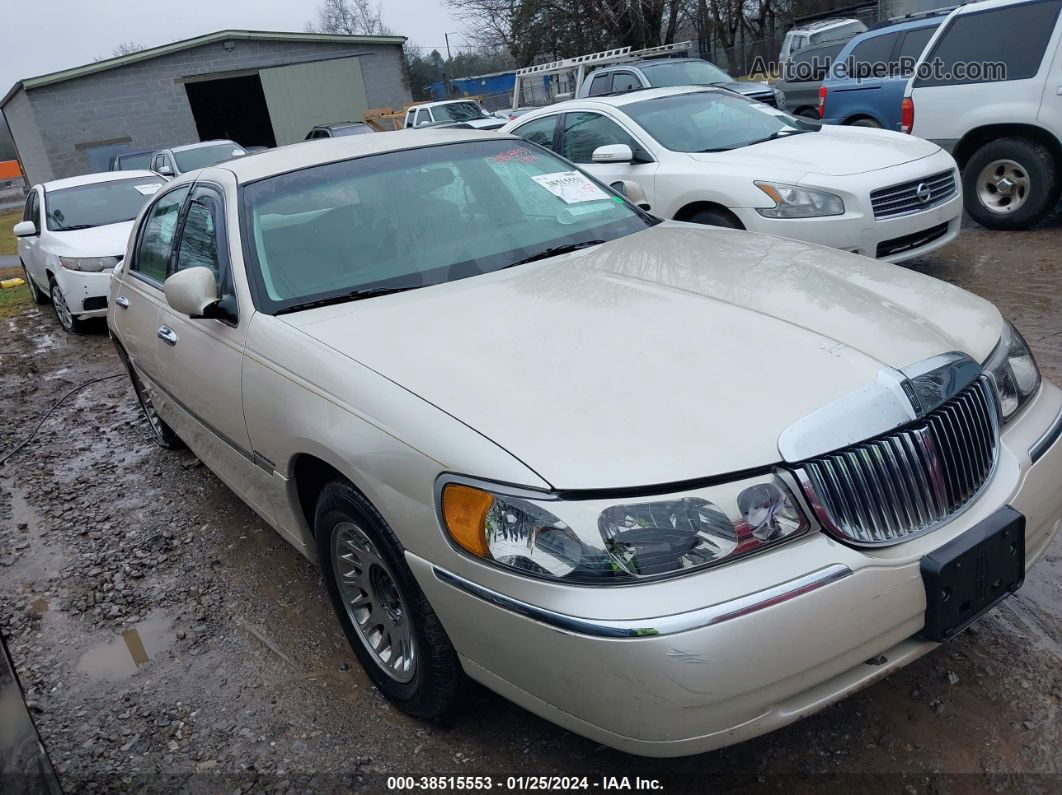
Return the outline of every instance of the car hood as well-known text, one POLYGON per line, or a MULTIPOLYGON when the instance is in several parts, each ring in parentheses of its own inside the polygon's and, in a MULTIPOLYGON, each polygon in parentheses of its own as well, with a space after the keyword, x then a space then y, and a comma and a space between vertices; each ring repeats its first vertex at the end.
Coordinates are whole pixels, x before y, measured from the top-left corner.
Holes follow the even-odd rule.
POLYGON ((872 381, 883 366, 903 367, 943 352, 962 351, 983 362, 1001 335, 1002 319, 993 305, 942 281, 852 254, 775 237, 668 222, 625 238, 565 256, 409 292, 279 316, 322 343, 371 368, 488 437, 559 489, 631 487, 676 482, 779 462, 778 437, 793 421, 872 381))
POLYGON ((789 136, 724 152, 712 153, 693 153, 689 156, 699 162, 762 167, 766 161, 779 168, 805 173, 840 176, 876 171, 927 157, 939 151, 938 146, 920 138, 888 131, 865 128, 824 125, 818 131, 789 136))
POLYGON ((49 232, 49 250, 56 255, 63 256, 99 257, 124 255, 129 236, 135 221, 131 221, 65 232, 49 232))

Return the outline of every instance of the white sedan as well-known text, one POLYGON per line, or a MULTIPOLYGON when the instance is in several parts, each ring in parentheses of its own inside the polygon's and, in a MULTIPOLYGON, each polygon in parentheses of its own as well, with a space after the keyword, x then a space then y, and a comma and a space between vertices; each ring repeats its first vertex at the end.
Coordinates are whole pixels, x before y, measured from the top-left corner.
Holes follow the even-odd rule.
POLYGON ((33 300, 39 304, 50 298, 61 327, 69 333, 81 332, 84 319, 105 316, 111 271, 123 256, 134 219, 146 201, 165 181, 152 171, 116 171, 81 176, 34 185, 27 199, 23 219, 14 228, 19 254, 33 300))
POLYGON ((739 96, 724 89, 679 86, 564 102, 520 117, 502 129, 552 149, 663 218, 739 228, 821 244, 892 262, 919 256, 950 242, 959 233, 962 198, 956 163, 946 151, 927 141, 888 131, 824 125, 739 96))
POLYGON ((406 712, 430 719, 457 707, 467 675, 542 716, 612 747, 655 756, 689 754, 734 743, 809 715, 935 648, 1011 593, 1062 526, 1062 392, 1042 378, 1022 338, 989 302, 922 274, 802 242, 654 219, 552 153, 507 135, 428 129, 299 143, 220 164, 168 183, 141 213, 125 259, 114 272, 108 322, 159 445, 184 444, 298 550, 319 563, 337 617, 372 682, 406 712))

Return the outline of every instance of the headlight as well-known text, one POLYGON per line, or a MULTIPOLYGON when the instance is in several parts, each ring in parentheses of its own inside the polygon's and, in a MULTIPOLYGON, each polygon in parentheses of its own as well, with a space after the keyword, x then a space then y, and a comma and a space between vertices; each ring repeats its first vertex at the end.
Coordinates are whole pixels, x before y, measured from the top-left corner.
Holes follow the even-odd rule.
POLYGON ((841 215, 846 211, 841 197, 831 193, 804 188, 797 186, 756 180, 755 185, 775 202, 777 206, 770 208, 758 208, 757 212, 767 218, 802 218, 841 215))
POLYGON ((522 493, 518 496, 489 486, 449 483, 441 490, 440 513, 446 531, 457 545, 476 557, 527 574, 579 584, 629 584, 643 580, 692 571, 727 562, 797 536, 809 530, 809 523, 783 480, 773 474, 697 490, 687 495, 656 499, 632 499, 618 503, 602 500, 565 500, 522 493))
POLYGON ((62 267, 69 270, 87 272, 98 272, 107 269, 114 268, 121 258, 112 256, 113 257, 98 257, 80 258, 60 257, 59 260, 62 267))
POLYGON ((1002 422, 1006 423, 1039 389, 1041 378, 1037 365, 1025 341, 1020 334, 1009 322, 1005 322, 1000 341, 983 366, 983 370, 991 379, 999 401, 1002 422))

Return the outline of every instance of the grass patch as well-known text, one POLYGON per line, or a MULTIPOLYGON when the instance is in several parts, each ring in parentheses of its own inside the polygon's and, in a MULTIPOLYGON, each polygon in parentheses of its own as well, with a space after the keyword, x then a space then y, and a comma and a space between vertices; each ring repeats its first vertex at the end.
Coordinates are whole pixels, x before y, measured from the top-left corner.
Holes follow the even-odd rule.
MULTIPOLYGON (((15 288, 0 288, 0 317, 6 317, 18 313, 31 302, 28 286, 23 285, 15 288)), ((0 279, 23 278, 22 268, 0 268, 0 279)))
POLYGON ((18 251, 17 246, 17 241, 13 233, 12 229, 15 224, 22 220, 23 211, 20 208, 6 211, 0 211, 0 255, 17 255, 18 251))

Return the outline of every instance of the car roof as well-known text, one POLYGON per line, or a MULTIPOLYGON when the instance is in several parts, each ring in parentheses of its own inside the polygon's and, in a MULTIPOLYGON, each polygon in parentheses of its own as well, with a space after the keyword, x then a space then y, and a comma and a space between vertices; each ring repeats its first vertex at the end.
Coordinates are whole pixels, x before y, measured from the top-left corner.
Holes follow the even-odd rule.
POLYGON ((354 121, 342 121, 340 122, 335 122, 316 126, 314 129, 335 129, 356 126, 370 126, 364 122, 354 121))
POLYGON ((801 32, 817 32, 825 28, 853 22, 858 22, 859 20, 852 18, 829 18, 829 19, 813 21, 803 25, 792 28, 788 33, 801 32))
POLYGON ((151 170, 124 170, 122 171, 111 171, 94 173, 50 181, 41 185, 47 191, 57 190, 67 188, 133 178, 142 177, 158 180, 163 178, 151 170))
MULTIPOLYGON (((239 146, 238 143, 229 139, 216 139, 173 147, 169 147, 168 150, 175 153, 210 146, 229 144, 239 146)), ((159 151, 165 151, 161 149, 159 151)))
POLYGON ((287 172, 358 157, 440 144, 498 139, 504 140, 516 138, 507 134, 449 128, 430 128, 381 132, 369 135, 338 137, 295 143, 263 152, 246 155, 214 166, 232 172, 241 184, 287 172))
POLYGON ((940 25, 951 11, 945 11, 941 13, 909 19, 899 19, 871 28, 864 32, 856 35, 848 42, 861 41, 885 34, 940 25))

